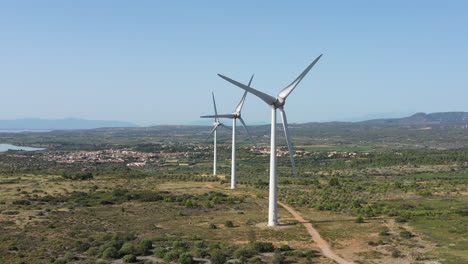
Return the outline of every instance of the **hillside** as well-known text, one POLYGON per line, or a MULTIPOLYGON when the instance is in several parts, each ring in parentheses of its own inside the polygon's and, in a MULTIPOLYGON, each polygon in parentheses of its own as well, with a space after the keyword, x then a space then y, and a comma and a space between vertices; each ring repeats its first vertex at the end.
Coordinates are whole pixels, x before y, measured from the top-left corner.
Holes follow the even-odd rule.
POLYGON ((428 114, 424 113, 417 113, 411 116, 402 118, 384 119, 378 119, 363 121, 359 123, 374 124, 468 124, 468 112, 440 112, 438 113, 432 113, 428 114))
POLYGON ((117 121, 97 120, 89 120, 73 118, 54 120, 47 119, 29 118, 24 119, 4 120, 0 120, 0 130, 20 130, 24 129, 29 130, 55 130, 59 129, 61 130, 86 129, 90 129, 106 127, 135 127, 136 125, 132 123, 128 122, 117 121))

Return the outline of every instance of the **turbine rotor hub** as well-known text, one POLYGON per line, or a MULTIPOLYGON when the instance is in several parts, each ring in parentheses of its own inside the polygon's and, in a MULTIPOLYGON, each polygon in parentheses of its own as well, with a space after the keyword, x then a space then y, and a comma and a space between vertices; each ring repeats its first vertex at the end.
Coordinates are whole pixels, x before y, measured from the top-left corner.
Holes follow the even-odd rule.
POLYGON ((280 108, 284 106, 285 102, 285 99, 280 97, 278 97, 274 103, 271 105, 276 108, 280 108))

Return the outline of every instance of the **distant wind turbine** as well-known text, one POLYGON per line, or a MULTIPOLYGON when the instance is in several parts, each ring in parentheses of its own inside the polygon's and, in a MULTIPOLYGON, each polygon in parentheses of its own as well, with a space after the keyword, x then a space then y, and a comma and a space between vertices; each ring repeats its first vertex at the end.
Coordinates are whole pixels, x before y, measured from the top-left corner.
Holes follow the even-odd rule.
POLYGON ((277 176, 276 145, 276 109, 280 110, 282 119, 283 127, 288 147, 294 175, 298 176, 293 155, 293 150, 289 134, 286 114, 284 110, 286 99, 289 95, 296 87, 310 70, 318 61, 322 57, 322 53, 289 85, 281 91, 276 98, 274 97, 259 91, 249 86, 238 82, 220 74, 218 76, 235 85, 257 96, 269 105, 272 109, 271 118, 271 139, 270 162, 270 171, 269 194, 269 207, 268 226, 278 226, 277 207, 277 176))
POLYGON ((217 175, 217 130, 220 126, 230 130, 230 128, 220 122, 219 121, 215 99, 214 93, 212 91, 212 96, 214 108, 215 115, 214 116, 210 116, 214 118, 213 128, 210 133, 211 134, 209 135, 214 134, 214 149, 213 153, 214 157, 213 166, 213 175, 217 175))
MULTIPOLYGON (((232 161, 231 170, 231 189, 235 189, 237 181, 236 160, 236 122, 238 118, 245 129, 247 134, 254 145, 255 144, 244 121, 241 116, 241 111, 245 102, 247 91, 245 91, 241 99, 234 112, 230 114, 224 114, 218 115, 218 114, 206 116, 201 116, 201 118, 225 118, 232 119, 232 156, 231 163, 232 161)), ((248 84, 249 87, 254 76, 253 74, 248 84)))

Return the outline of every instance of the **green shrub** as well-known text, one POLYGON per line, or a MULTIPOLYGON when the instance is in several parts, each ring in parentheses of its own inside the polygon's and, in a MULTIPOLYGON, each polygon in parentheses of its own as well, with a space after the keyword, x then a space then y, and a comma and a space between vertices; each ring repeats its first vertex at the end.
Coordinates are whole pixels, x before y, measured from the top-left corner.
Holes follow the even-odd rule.
POLYGON ((249 259, 248 263, 251 264, 263 264, 264 262, 262 261, 260 257, 254 257, 250 259, 249 259))
POLYGON ((16 215, 21 213, 18 211, 4 211, 3 214, 8 215, 16 215))
POLYGON ((188 248, 188 246, 187 242, 181 241, 175 241, 172 243, 172 247, 180 249, 184 249, 188 248))
POLYGON ((210 223, 209 225, 209 229, 217 229, 217 227, 214 223, 210 223))
POLYGON ((364 218, 362 216, 358 216, 355 221, 355 223, 364 223, 364 218))
POLYGON ((403 223, 407 222, 408 218, 407 220, 407 217, 398 217, 394 220, 399 223, 403 223))
POLYGON ((131 242, 127 242, 120 248, 119 253, 119 255, 123 256, 126 255, 133 254, 135 250, 133 244, 131 242))
POLYGON ((152 247, 152 240, 140 240, 138 244, 138 250, 141 255, 146 255, 152 247))
POLYGON ((203 248, 195 248, 197 247, 193 248, 190 252, 191 255, 198 258, 204 258, 209 255, 207 250, 203 248))
POLYGON ((96 248, 92 247, 91 247, 86 251, 86 255, 89 256, 97 256, 98 254, 98 250, 96 248))
POLYGON ((184 253, 180 255, 178 261, 181 264, 192 264, 193 262, 193 257, 188 253, 184 253))
POLYGON ((165 254, 169 251, 165 248, 156 248, 154 252, 154 255, 159 258, 164 258, 165 254))
POLYGON ((318 252, 319 251, 313 250, 308 250, 303 253, 304 255, 304 257, 316 257, 318 252))
POLYGON ((288 245, 281 245, 281 247, 279 249, 284 252, 284 251, 288 251, 292 250, 290 246, 288 245))
POLYGON ((405 231, 401 231, 400 234, 401 237, 404 238, 408 239, 414 237, 414 236, 410 231, 404 230, 405 231))
POLYGON ((281 264, 285 263, 285 257, 280 253, 276 253, 273 255, 272 262, 274 264, 281 264))
POLYGON ((64 255, 63 259, 67 262, 71 261, 76 259, 76 258, 72 253, 68 252, 64 255))
POLYGON ((84 242, 79 240, 75 242, 75 249, 79 252, 84 252, 90 248, 90 244, 88 242, 84 242))
POLYGON ((122 247, 123 243, 124 242, 118 241, 110 241, 104 244, 100 247, 100 252, 104 252, 107 248, 111 248, 111 247, 116 249, 120 249, 122 247))
POLYGON ((386 231, 381 231, 379 234, 379 236, 389 236, 390 234, 386 231))
POLYGON ((395 249, 394 249, 391 254, 391 255, 393 258, 397 258, 401 256, 401 254, 399 250, 395 249))
POLYGON ((239 247, 233 254, 234 258, 239 259, 243 257, 245 258, 249 258, 255 255, 255 251, 251 248, 247 247, 239 247))
POLYGON ((222 253, 221 251, 216 249, 217 250, 213 250, 210 255, 212 257, 210 257, 212 264, 224 264, 226 261, 226 257, 222 253))
POLYGON ((118 257, 118 252, 116 248, 114 247, 107 247, 103 252, 102 257, 105 259, 114 259, 118 257))
POLYGON ((164 256, 164 261, 168 262, 172 262, 178 260, 179 256, 179 253, 175 251, 171 251, 167 252, 164 256))
POLYGON ((275 248, 274 247, 272 243, 268 242, 254 242, 252 246, 254 250, 261 253, 268 252, 273 252, 275 248))
POLYGON ((234 227, 234 225, 232 221, 228 220, 226 221, 225 222, 225 226, 230 228, 233 227, 234 227))
POLYGON ((332 186, 340 186, 340 183, 338 178, 334 177, 332 177, 329 181, 329 185, 332 186))
POLYGON ((129 255, 126 255, 122 258, 123 262, 128 263, 135 263, 137 260, 136 256, 132 254, 127 254, 129 255))

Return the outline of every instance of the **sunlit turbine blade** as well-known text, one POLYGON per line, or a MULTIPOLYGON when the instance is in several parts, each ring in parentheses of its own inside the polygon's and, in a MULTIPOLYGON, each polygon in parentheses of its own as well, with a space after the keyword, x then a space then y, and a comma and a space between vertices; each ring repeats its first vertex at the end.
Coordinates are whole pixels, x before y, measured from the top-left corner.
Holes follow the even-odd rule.
POLYGON ((256 147, 256 144, 251 135, 247 127, 247 126, 242 118, 239 118, 239 119, 241 122, 243 126, 244 127, 247 134, 250 140, 255 147, 256 147))
MULTIPOLYGON (((214 107, 215 115, 217 115, 217 109, 215 99, 214 93, 212 92, 213 103, 214 107)), ((217 121, 217 119, 215 116, 215 121, 217 121)))
POLYGON ((211 135, 215 132, 219 125, 215 125, 211 131, 210 134, 211 135))
POLYGON ((233 114, 224 114, 222 115, 214 115, 200 116, 200 118, 234 118, 237 116, 233 114))
POLYGON ((240 101, 235 110, 235 113, 240 113, 244 104, 246 96, 248 92, 246 91, 245 91, 240 101))
POLYGON ((276 100, 277 99, 269 95, 259 91, 255 89, 238 82, 220 74, 217 75, 229 82, 257 96, 271 106, 276 100))
POLYGON ((318 61, 322 56, 324 54, 322 54, 316 58, 297 78, 289 85, 281 91, 278 95, 278 97, 285 99, 295 88, 301 81, 306 75, 310 70, 318 61))
POLYGON ((290 158, 293 170, 294 175, 297 176, 297 172, 293 155, 293 148, 289 134, 288 127, 287 119, 286 114, 283 108, 279 108, 281 113, 282 120, 283 126, 284 131, 288 147, 289 153, 290 158))
MULTIPOLYGON (((245 102, 246 94, 247 96, 247 91, 246 91, 243 96, 241 100, 236 108, 235 112, 238 113, 240 113, 242 109, 245 102)), ((249 81, 248 85, 250 88, 254 75, 252 75, 249 81)))

